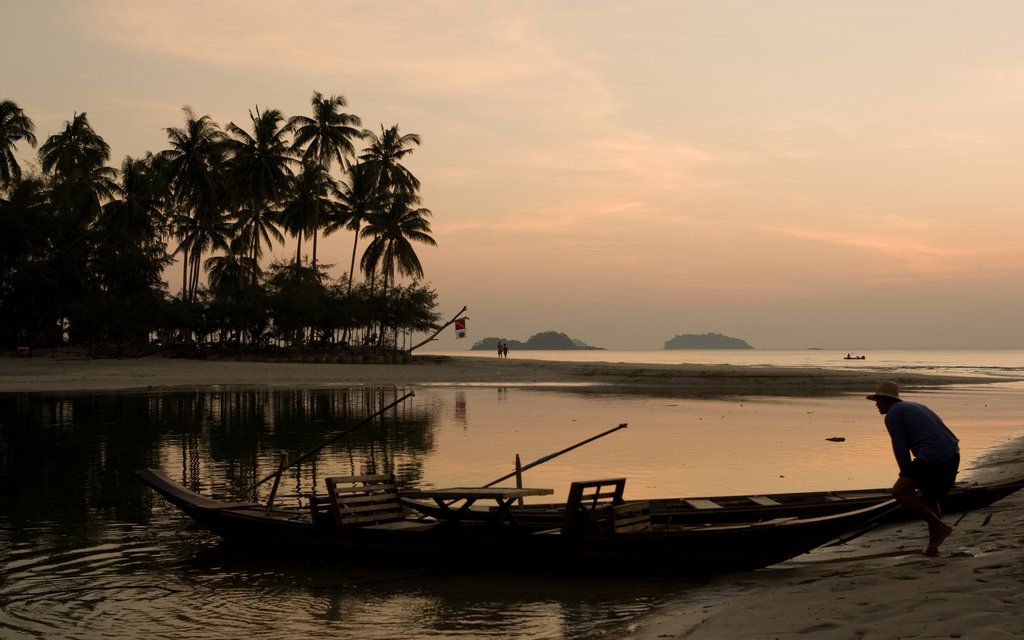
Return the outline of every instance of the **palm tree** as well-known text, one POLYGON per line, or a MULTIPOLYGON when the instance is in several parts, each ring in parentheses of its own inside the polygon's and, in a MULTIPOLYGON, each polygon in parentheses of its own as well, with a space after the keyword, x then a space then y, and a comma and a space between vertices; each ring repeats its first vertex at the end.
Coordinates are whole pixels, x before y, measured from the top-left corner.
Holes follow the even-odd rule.
POLYGON ((170 149, 161 152, 160 157, 167 163, 169 176, 168 181, 175 210, 175 234, 180 241, 175 253, 182 253, 183 276, 182 283, 182 298, 194 297, 203 253, 207 248, 226 248, 227 227, 223 214, 224 193, 219 184, 222 173, 225 135, 208 115, 198 116, 187 105, 183 110, 185 117, 185 127, 165 129, 171 145, 170 149))
POLYGON ((163 226, 164 213, 162 207, 160 178, 153 167, 154 157, 150 153, 145 159, 124 158, 121 169, 121 185, 116 193, 120 197, 103 206, 101 218, 96 222, 102 234, 121 243, 129 243, 133 245, 148 245, 159 237, 163 226))
POLYGON ((436 247, 436 242, 429 234, 431 230, 428 218, 432 215, 429 209, 417 207, 421 199, 410 193, 395 193, 386 208, 373 216, 361 233, 365 237, 373 237, 361 260, 362 270, 368 275, 379 271, 382 275, 382 283, 385 294, 389 286, 394 284, 396 272, 417 279, 423 276, 422 266, 411 243, 416 242, 436 247))
POLYGON ((26 116, 23 110, 11 100, 0 101, 0 190, 15 184, 21 179, 21 168, 14 156, 14 147, 17 142, 24 140, 34 148, 36 147, 35 126, 32 120, 26 116))
POLYGON ((121 181, 113 200, 105 204, 92 229, 91 242, 90 276, 96 286, 91 291, 88 318, 93 332, 114 340, 145 340, 152 322, 159 314, 163 298, 163 270, 171 260, 167 253, 164 239, 163 180, 155 157, 149 154, 144 159, 127 158, 122 162, 121 181))
MULTIPOLYGON (((420 137, 415 134, 401 134, 397 124, 387 129, 381 128, 381 136, 367 132, 370 144, 360 157, 364 169, 368 174, 377 208, 383 207, 387 210, 394 205, 401 205, 407 196, 414 196, 420 186, 420 181, 400 162, 414 151, 413 145, 420 145, 420 137)), ((357 231, 357 235, 365 236, 368 234, 357 231)), ((373 270, 368 271, 363 271, 372 276, 373 270)), ((358 227, 358 219, 353 226, 358 227)), ((364 252, 363 261, 367 258, 364 252)))
POLYGON ((65 129, 60 133, 51 135, 39 150, 43 170, 62 179, 72 179, 88 173, 103 165, 109 159, 110 151, 109 145, 93 130, 87 119, 87 113, 74 115, 72 120, 65 123, 65 129))
POLYGON ((66 122, 63 132, 52 135, 39 148, 39 155, 44 172, 51 174, 55 181, 53 195, 55 207, 68 216, 67 221, 80 230, 86 229, 99 214, 103 203, 113 198, 117 190, 115 170, 105 166, 110 154, 109 145, 90 126, 86 114, 75 114, 71 121, 66 122))
POLYGON ((40 262, 44 260, 49 246, 48 238, 52 219, 49 213, 45 180, 40 176, 29 176, 13 185, 7 198, 0 198, 0 284, 0 301, 9 290, 8 270, 13 269, 21 262, 40 262))
POLYGON ((226 338, 225 332, 230 332, 234 339, 241 342, 246 332, 253 342, 260 335, 266 320, 266 307, 262 300, 262 291, 257 287, 250 286, 259 267, 248 258, 248 247, 241 237, 235 237, 225 254, 212 256, 205 263, 209 278, 210 303, 207 311, 213 321, 219 319, 222 340, 226 338))
POLYGON ((222 255, 211 256, 204 262, 209 275, 209 283, 211 290, 238 290, 242 288, 250 281, 255 267, 246 254, 248 247, 243 246, 239 243, 232 243, 240 246, 230 248, 222 255))
POLYGON ((201 259, 204 253, 221 250, 227 250, 232 238, 232 230, 230 222, 226 217, 218 214, 209 216, 197 214, 193 216, 177 214, 172 223, 180 242, 174 253, 176 255, 180 254, 188 264, 186 271, 188 280, 183 285, 183 299, 195 300, 199 285, 199 276, 201 272, 201 259))
POLYGON ((295 177, 292 187, 281 211, 281 218, 287 230, 296 236, 297 242, 295 265, 301 264, 301 249, 303 236, 311 236, 313 241, 312 266, 315 272, 317 264, 316 256, 317 232, 326 221, 331 219, 335 210, 339 208, 338 200, 342 195, 336 183, 326 168, 310 159, 303 161, 302 171, 295 177))
POLYGON ((397 124, 386 130, 381 126, 381 136, 368 132, 366 137, 372 142, 364 151, 360 158, 376 177, 382 191, 404 191, 410 193, 417 193, 421 182, 400 162, 414 151, 412 145, 419 145, 422 139, 416 134, 400 134, 397 124))
POLYGON ((318 164, 329 169, 335 160, 342 169, 348 168, 348 159, 355 156, 354 139, 364 137, 366 132, 356 127, 361 127, 361 119, 357 116, 340 112, 347 104, 343 96, 331 96, 327 99, 319 92, 314 92, 311 102, 313 113, 312 117, 299 115, 289 119, 288 124, 294 135, 292 146, 295 151, 302 150, 303 160, 313 159, 318 164))
MULTIPOLYGON (((302 158, 304 163, 312 161, 324 168, 328 176, 332 165, 336 161, 341 170, 347 170, 350 158, 354 158, 356 153, 352 140, 365 137, 366 132, 358 128, 361 124, 360 117, 339 111, 348 104, 343 96, 331 96, 327 99, 319 92, 315 91, 311 99, 312 117, 298 115, 289 119, 288 126, 293 132, 292 148, 296 151, 302 150, 302 158)), ((317 261, 317 239, 321 225, 326 222, 326 217, 315 221, 315 226, 308 230, 313 239, 312 264, 315 272, 317 261)))
POLYGON ((374 174, 362 163, 356 163, 349 168, 347 182, 343 183, 339 196, 340 204, 326 224, 324 232, 325 236, 343 228, 353 232, 354 241, 349 273, 347 293, 351 295, 355 274, 355 261, 362 224, 373 216, 380 208, 380 199, 374 174))
POLYGON ((106 286, 96 272, 96 262, 102 249, 95 223, 100 218, 103 205, 117 197, 119 189, 116 179, 117 171, 104 165, 109 158, 109 145, 90 126, 86 114, 82 112, 66 123, 64 129, 48 138, 39 148, 38 152, 43 170, 50 176, 50 204, 55 223, 49 242, 52 248, 52 268, 58 283, 59 305, 54 311, 61 317, 69 317, 73 326, 83 336, 91 330, 94 338, 102 338, 96 332, 98 319, 102 317, 90 303, 95 299, 98 287, 106 286))
POLYGON ((283 242, 284 238, 277 226, 277 213, 273 208, 287 196, 293 175, 292 166, 297 163, 288 141, 289 127, 281 124, 283 117, 280 111, 272 109, 261 113, 257 107, 256 113, 249 112, 254 130, 251 134, 232 122, 226 128, 231 137, 228 146, 227 184, 236 210, 236 229, 247 239, 251 258, 258 263, 264 242, 269 245, 276 241, 283 242))
POLYGON ((42 176, 30 175, 13 184, 6 198, 0 198, 0 335, 8 342, 20 346, 43 343, 50 339, 54 318, 62 317, 64 291, 54 267, 53 240, 59 228, 58 222, 51 213, 48 201, 46 180, 42 176))

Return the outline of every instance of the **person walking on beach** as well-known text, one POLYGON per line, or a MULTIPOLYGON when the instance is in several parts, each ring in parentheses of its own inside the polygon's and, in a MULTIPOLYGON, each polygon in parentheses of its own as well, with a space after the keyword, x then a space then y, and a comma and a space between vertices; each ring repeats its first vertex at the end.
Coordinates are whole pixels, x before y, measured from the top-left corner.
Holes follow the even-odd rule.
POLYGON ((942 521, 939 500, 947 494, 955 482, 960 460, 958 439, 937 414, 922 404, 900 399, 898 385, 893 382, 881 382, 874 394, 865 397, 876 402, 877 411, 884 416, 884 422, 892 443, 892 449, 899 467, 899 476, 892 490, 894 498, 909 511, 922 518, 928 525, 929 539, 925 554, 933 557, 939 555, 939 546, 952 532, 952 528, 942 521))

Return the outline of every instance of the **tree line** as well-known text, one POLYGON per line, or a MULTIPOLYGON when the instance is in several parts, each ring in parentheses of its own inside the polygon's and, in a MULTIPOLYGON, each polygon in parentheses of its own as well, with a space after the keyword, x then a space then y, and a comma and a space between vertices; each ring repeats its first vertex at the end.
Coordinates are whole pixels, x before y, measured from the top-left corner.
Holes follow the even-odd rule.
POLYGON ((400 349, 410 332, 429 330, 437 324, 436 293, 421 282, 424 274, 413 244, 436 246, 429 222, 431 211, 421 206, 420 182, 402 163, 421 142, 417 134, 402 134, 397 125, 374 132, 363 128, 360 117, 345 112, 346 98, 313 92, 310 115, 285 116, 276 109, 252 109, 244 126, 231 122, 223 126, 185 106, 183 125, 166 128, 167 148, 140 158, 125 157, 118 170, 109 166, 110 147, 91 126, 85 113, 76 113, 61 129, 38 144, 32 119, 12 100, 0 101, 0 348, 57 346, 63 344, 120 345, 206 343, 244 347, 353 344, 378 349, 400 349), (332 281, 317 254, 318 238, 340 232, 352 233, 352 251, 347 273, 332 281), (290 237, 296 242, 294 258, 263 266, 265 252, 290 237), (14 154, 19 143, 38 149, 38 167, 23 171, 14 154), (182 288, 171 294, 162 274, 178 258, 182 267, 182 288))

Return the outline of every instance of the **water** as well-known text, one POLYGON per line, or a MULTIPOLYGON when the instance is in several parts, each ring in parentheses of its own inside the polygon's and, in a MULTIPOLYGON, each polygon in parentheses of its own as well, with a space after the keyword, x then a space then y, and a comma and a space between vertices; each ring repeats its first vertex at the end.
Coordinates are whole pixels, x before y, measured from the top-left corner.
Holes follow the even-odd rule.
MULTIPOLYGON (((726 364, 740 366, 816 367, 831 369, 853 369, 967 375, 971 374, 1012 378, 1024 378, 1024 350, 882 350, 852 353, 838 350, 807 349, 803 350, 660 350, 628 351, 606 350, 540 351, 522 350, 509 352, 509 358, 586 362, 670 364, 726 364), (865 356, 865 360, 845 360, 846 355, 865 356)), ((437 355, 451 355, 496 358, 491 351, 467 351, 433 351, 437 355)))
MULTIPOLYGON (((140 467, 158 467, 191 488, 219 497, 238 495, 275 469, 281 451, 295 458, 401 395, 404 389, 276 389, 271 390, 0 394, 0 637, 94 638, 99 637, 208 638, 240 637, 431 638, 605 638, 667 599, 679 600, 701 591, 698 583, 637 578, 601 580, 552 575, 456 574, 418 569, 379 571, 248 556, 208 535, 152 494, 132 473, 140 467)), ((626 475, 628 498, 848 488, 890 485, 895 470, 881 421, 870 402, 859 398, 688 400, 600 396, 498 387, 416 388, 416 396, 326 448, 319 456, 289 473, 279 493, 281 501, 322 487, 323 477, 381 470, 394 471, 403 487, 484 484, 510 471, 517 453, 524 464, 625 422, 630 426, 526 472, 528 485, 554 488, 556 500, 564 497, 571 480, 626 475), (825 440, 843 435, 843 444, 825 440)), ((987 449, 1024 433, 1024 389, 1019 382, 933 390, 924 397, 960 434, 967 468, 987 449)), ((939 366, 958 371, 1020 371, 1020 353, 982 360, 975 351, 967 358, 895 360, 895 367, 939 366)), ((765 363, 788 367, 807 353, 781 353, 765 363)))

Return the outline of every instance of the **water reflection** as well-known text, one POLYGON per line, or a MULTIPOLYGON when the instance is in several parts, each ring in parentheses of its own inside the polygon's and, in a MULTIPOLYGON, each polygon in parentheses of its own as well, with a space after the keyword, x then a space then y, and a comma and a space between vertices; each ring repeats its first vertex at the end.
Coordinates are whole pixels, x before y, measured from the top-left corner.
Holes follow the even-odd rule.
MULTIPOLYGON (((201 493, 223 497, 241 494, 276 469, 282 452, 293 460, 401 397, 406 390, 390 388, 320 390, 222 390, 73 394, 0 394, 0 602, 0 636, 90 638, 99 636, 190 638, 329 636, 343 638, 571 638, 638 614, 666 593, 663 586, 639 581, 601 585, 559 576, 467 575, 427 572, 419 569, 357 570, 314 560, 252 558, 210 536, 157 497, 133 475, 141 467, 158 467, 201 493)), ((279 502, 317 490, 326 476, 393 471, 403 486, 424 484, 425 462, 434 450, 441 424, 455 416, 459 431, 468 429, 467 395, 446 393, 412 397, 327 447, 321 454, 287 471, 278 495, 279 502)), ((263 485, 257 497, 265 500, 269 485, 263 485)))
POLYGON ((631 619, 661 600, 668 591, 679 594, 682 585, 630 578, 605 583, 558 575, 464 574, 408 568, 349 569, 332 565, 276 564, 267 559, 254 564, 251 558, 236 556, 230 547, 218 546, 197 554, 192 563, 199 575, 214 576, 220 590, 237 580, 244 580, 247 590, 304 605, 309 617, 288 616, 292 633, 330 632, 332 636, 376 638, 418 637, 529 638, 584 638, 602 627, 631 619))
MULTIPOLYGON (((276 469, 282 452, 294 460, 402 396, 406 389, 384 388, 167 391, 77 394, 0 394, 0 637, 150 637, 154 638, 305 637, 324 634, 339 638, 576 638, 605 634, 662 601, 688 592, 692 585, 679 581, 573 579, 567 576, 428 573, 415 568, 382 572, 308 561, 253 558, 222 544, 157 497, 134 476, 135 469, 155 466, 203 494, 228 498, 244 492, 276 469)), ((892 464, 888 441, 877 414, 861 398, 719 401, 581 395, 507 387, 447 388, 417 389, 416 395, 324 449, 318 456, 287 471, 278 494, 279 503, 320 489, 325 476, 393 471, 402 486, 462 486, 485 483, 512 469, 516 453, 527 463, 626 421, 629 428, 529 471, 529 485, 553 488, 558 500, 570 481, 628 475, 627 495, 633 498, 868 487, 891 483, 892 464), (841 445, 825 440, 834 434, 847 437, 841 445)), ((942 415, 962 428, 965 466, 987 447, 1019 434, 1020 397, 974 390, 942 393, 942 415)), ((257 498, 266 500, 270 484, 261 485, 257 498)))
MULTIPOLYGON (((135 479, 134 470, 143 467, 162 467, 191 488, 221 495, 237 495, 275 469, 279 455, 286 452, 293 459, 324 442, 328 436, 360 421, 398 398, 399 390, 391 389, 205 391, 57 396, 23 394, 0 396, 0 475, 3 479, 6 512, 18 515, 71 510, 56 521, 86 521, 98 515, 128 520, 137 515, 134 507, 147 492, 135 479)), ((289 475, 292 491, 307 491, 317 484, 324 457, 333 460, 332 473, 394 471, 406 484, 422 480, 422 456, 433 447, 436 407, 413 401, 400 404, 328 448, 321 457, 296 467, 289 475)))

